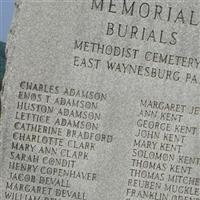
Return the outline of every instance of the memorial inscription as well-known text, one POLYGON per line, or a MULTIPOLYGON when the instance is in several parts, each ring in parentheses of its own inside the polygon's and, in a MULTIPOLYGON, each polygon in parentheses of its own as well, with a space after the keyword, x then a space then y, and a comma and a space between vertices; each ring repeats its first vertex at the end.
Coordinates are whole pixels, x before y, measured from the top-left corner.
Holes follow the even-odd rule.
POLYGON ((46 0, 34 1, 21 0, 16 2, 16 15, 8 44, 8 59, 2 101, 0 171, 0 199, 5 200, 145 200, 200 200, 200 150, 199 146, 200 138, 199 118, 200 112, 200 94, 199 90, 200 82, 199 16, 200 4, 199 0, 183 1, 164 1, 102 0, 68 1, 46 0))

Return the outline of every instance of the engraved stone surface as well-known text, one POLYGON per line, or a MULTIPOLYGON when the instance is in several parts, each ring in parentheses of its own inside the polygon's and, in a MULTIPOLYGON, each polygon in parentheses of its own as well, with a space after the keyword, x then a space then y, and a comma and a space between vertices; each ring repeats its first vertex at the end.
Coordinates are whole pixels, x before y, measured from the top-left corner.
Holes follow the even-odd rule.
POLYGON ((5 53, 5 43, 0 41, 0 81, 2 81, 5 71, 6 58, 5 53))
POLYGON ((4 80, 2 115, 1 123, 0 188, 1 200, 186 200, 200 200, 200 186, 200 42, 200 0, 183 1, 176 0, 166 1, 147 0, 141 1, 125 0, 19 0, 16 3, 16 14, 7 46, 7 60, 6 74, 4 80))

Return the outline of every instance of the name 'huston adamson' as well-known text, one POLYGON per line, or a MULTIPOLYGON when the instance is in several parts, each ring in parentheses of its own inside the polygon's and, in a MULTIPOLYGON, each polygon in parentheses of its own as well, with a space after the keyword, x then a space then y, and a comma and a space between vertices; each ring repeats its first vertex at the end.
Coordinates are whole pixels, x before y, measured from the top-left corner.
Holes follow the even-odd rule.
POLYGON ((180 23, 193 26, 198 26, 200 22, 200 18, 198 12, 200 11, 195 11, 189 8, 183 8, 179 7, 176 5, 175 7, 171 7, 168 5, 160 4, 156 3, 154 4, 152 3, 142 2, 131 0, 91 0, 92 2, 91 9, 101 11, 103 11, 115 14, 133 16, 141 18, 147 18, 153 20, 159 20, 165 22, 176 23, 180 23))

